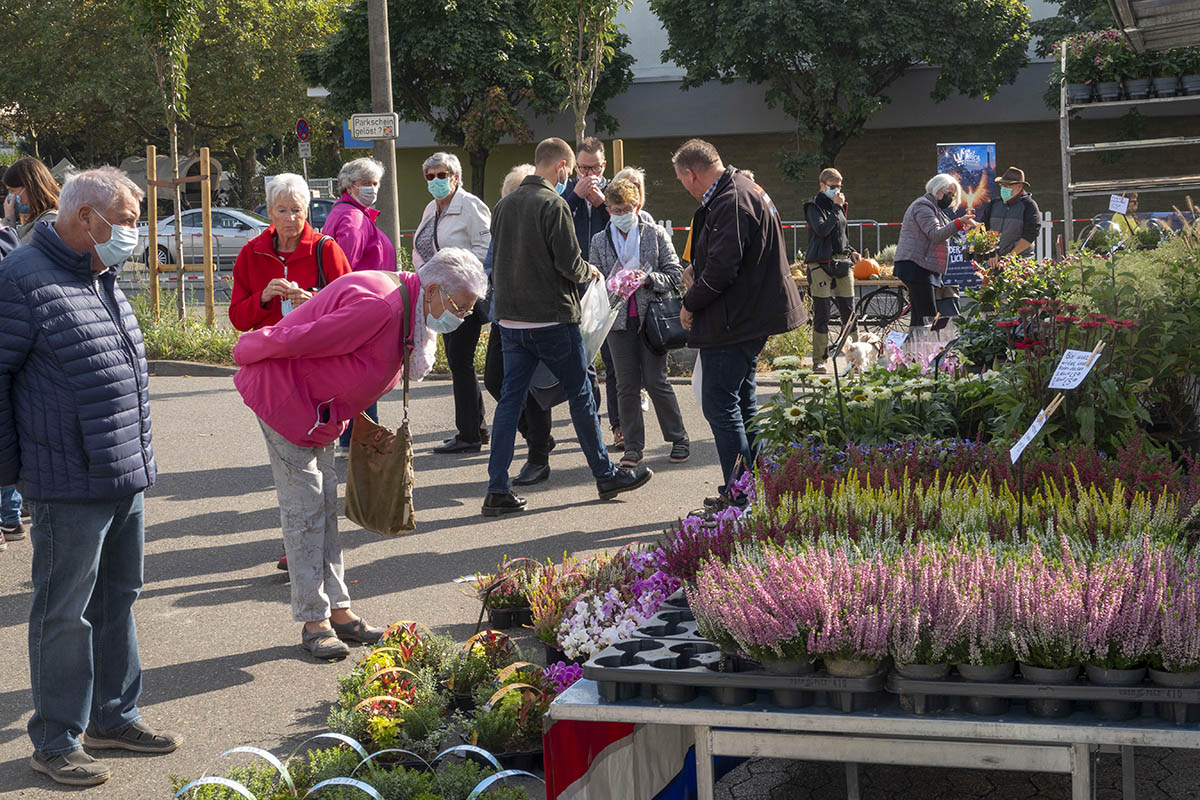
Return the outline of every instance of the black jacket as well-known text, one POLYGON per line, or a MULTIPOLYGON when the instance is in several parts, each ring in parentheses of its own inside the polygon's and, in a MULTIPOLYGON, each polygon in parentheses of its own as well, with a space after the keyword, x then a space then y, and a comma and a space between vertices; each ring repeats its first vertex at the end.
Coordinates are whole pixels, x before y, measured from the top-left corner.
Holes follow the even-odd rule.
POLYGON ((804 209, 808 232, 808 245, 805 257, 805 263, 828 263, 834 253, 842 254, 851 252, 847 234, 847 218, 848 204, 842 207, 838 206, 822 192, 820 192, 806 203, 804 209))
POLYGON ((1033 255, 1041 223, 1039 208, 1027 189, 1020 195, 1007 203, 998 197, 982 208, 978 220, 986 225, 989 230, 1000 232, 1001 236, 998 245, 998 255, 1003 256, 1011 254, 1019 255, 1033 255), (1016 252, 1017 242, 1022 239, 1031 242, 1030 248, 1024 252, 1016 252))
POLYGON ((693 240, 691 256, 695 282, 684 298, 684 306, 695 315, 689 338, 692 347, 727 346, 792 330, 805 322, 806 314, 792 276, 779 212, 763 188, 731 166, 725 172, 708 202, 697 210, 692 221, 693 240))
POLYGON ((571 211, 575 230, 582 256, 585 261, 589 261, 589 250, 591 241, 596 234, 606 228, 610 219, 606 204, 595 208, 585 199, 578 197, 574 191, 578 181, 578 177, 569 179, 562 195, 571 211))

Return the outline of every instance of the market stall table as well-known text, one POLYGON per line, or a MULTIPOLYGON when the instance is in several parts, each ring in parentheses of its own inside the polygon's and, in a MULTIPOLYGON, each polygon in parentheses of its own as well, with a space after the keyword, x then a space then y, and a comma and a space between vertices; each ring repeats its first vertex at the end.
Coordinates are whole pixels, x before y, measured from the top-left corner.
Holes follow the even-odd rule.
POLYGON ((1078 712, 1061 720, 1031 717, 1022 709, 995 717, 979 717, 953 711, 920 717, 900 712, 894 697, 875 711, 847 713, 819 707, 787 711, 762 702, 741 706, 721 706, 703 697, 681 705, 667 705, 654 700, 638 699, 609 703, 600 701, 596 682, 582 679, 552 702, 547 716, 554 720, 675 726, 691 729, 694 736, 699 800, 714 798, 713 756, 718 755, 846 762, 848 800, 859 800, 858 763, 1066 773, 1072 776, 1072 800, 1090 800, 1093 796, 1092 754, 1102 751, 1121 752, 1124 800, 1135 800, 1133 747, 1200 748, 1200 725, 1176 726, 1145 717, 1125 722, 1099 722, 1089 714, 1078 712))

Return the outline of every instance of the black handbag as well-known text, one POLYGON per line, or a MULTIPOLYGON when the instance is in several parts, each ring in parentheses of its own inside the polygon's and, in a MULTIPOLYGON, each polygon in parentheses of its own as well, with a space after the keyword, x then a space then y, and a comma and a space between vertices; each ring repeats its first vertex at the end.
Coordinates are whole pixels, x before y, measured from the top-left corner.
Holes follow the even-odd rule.
MULTIPOLYGON (((664 355, 668 352, 686 347, 688 343, 688 331, 681 325, 680 316, 683 305, 683 295, 682 288, 672 280, 674 290, 666 292, 655 292, 650 300, 641 324, 641 335, 648 350, 657 355, 664 355)), ((636 302, 636 297, 632 297, 629 302, 636 302)))

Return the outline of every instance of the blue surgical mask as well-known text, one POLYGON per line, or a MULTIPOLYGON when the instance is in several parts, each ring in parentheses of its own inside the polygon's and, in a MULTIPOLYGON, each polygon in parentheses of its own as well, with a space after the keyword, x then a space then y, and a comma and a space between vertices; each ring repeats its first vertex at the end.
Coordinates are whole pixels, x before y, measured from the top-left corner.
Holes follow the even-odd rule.
POLYGON ((826 196, 831 200, 834 199, 840 190, 839 188, 835 187, 826 187, 823 191, 826 196))
POLYGON ((139 241, 138 231, 132 227, 114 225, 93 208, 93 212, 111 228, 111 234, 109 240, 103 243, 97 242, 89 230, 89 235, 94 243, 96 254, 104 266, 112 267, 122 263, 131 257, 139 241))
POLYGON ((1012 198, 1013 194, 1013 190, 1009 187, 1005 187, 1001 186, 999 191, 1001 198, 1004 202, 1008 202, 1012 198))
POLYGON ((454 331, 465 321, 448 309, 444 309, 443 313, 438 318, 427 312, 426 317, 426 324, 428 329, 433 332, 443 334, 447 334, 454 331))
POLYGON ((633 211, 632 213, 620 215, 615 215, 611 217, 612 223, 621 231, 628 234, 635 226, 637 222, 637 214, 633 211))
POLYGON ((436 178, 432 181, 428 181, 428 189, 431 195, 436 199, 443 199, 451 193, 451 181, 449 177, 446 178, 436 178))
POLYGON ((566 186, 566 181, 561 181, 555 184, 555 190, 558 195, 562 195, 564 193, 566 186))

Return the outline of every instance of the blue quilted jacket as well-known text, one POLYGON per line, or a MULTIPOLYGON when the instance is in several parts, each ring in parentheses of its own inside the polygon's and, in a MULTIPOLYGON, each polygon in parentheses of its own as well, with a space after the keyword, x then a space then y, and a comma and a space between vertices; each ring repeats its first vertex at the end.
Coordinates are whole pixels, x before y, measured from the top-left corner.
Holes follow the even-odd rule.
POLYGON ((16 484, 21 494, 36 500, 89 501, 127 496, 151 486, 157 473, 151 443, 147 369, 142 336, 131 308, 116 282, 118 267, 97 275, 91 271, 91 254, 79 254, 64 244, 49 224, 41 223, 36 227, 32 241, 0 261, 0 485, 16 484))

